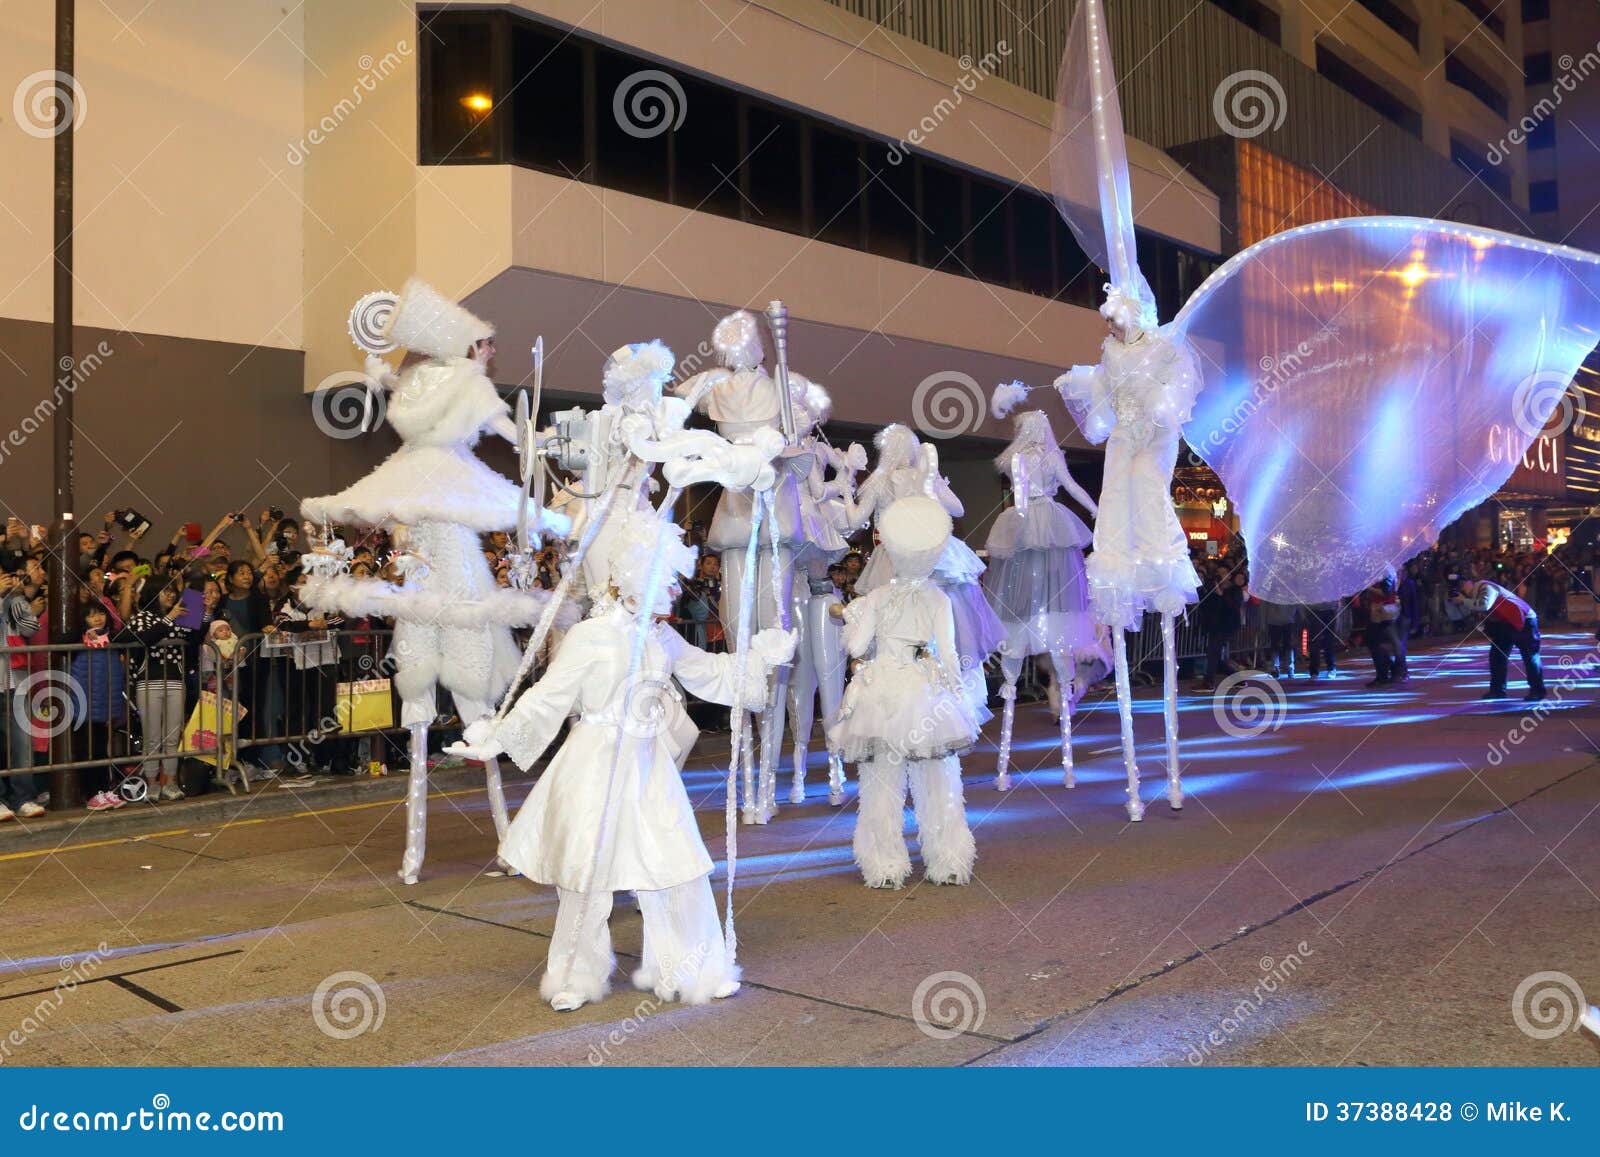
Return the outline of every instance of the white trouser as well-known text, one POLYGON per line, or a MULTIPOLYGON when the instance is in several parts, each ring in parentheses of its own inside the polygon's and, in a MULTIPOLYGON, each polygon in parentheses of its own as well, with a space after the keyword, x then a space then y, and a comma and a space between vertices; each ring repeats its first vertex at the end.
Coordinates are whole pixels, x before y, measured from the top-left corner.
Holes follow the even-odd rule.
MULTIPOLYGON (((699 1004, 725 994, 737 977, 737 968, 730 963, 708 875, 673 888, 636 892, 643 920, 643 964, 632 976, 635 987, 653 991, 660 999, 699 1004)), ((608 924, 613 898, 609 891, 586 894, 558 888, 558 913, 540 993, 546 1001, 565 992, 593 1002, 604 998, 610 991, 609 978, 614 966, 608 924)))
POLYGON ((951 755, 937 759, 916 761, 880 760, 859 765, 859 810, 853 844, 856 861, 868 886, 901 888, 912 868, 904 836, 904 806, 909 782, 926 876, 931 883, 969 883, 976 856, 974 839, 966 821, 959 758, 951 755))
POLYGON ((140 718, 144 758, 140 769, 146 780, 154 780, 159 772, 170 782, 176 782, 177 758, 168 754, 179 750, 186 720, 184 712, 185 694, 182 685, 177 683, 139 682, 135 688, 135 702, 140 718))

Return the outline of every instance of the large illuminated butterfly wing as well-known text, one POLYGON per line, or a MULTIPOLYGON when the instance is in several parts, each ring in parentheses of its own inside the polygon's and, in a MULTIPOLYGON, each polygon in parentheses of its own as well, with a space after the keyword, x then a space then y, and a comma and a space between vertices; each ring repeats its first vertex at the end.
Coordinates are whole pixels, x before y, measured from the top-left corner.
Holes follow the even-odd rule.
POLYGON ((1249 555, 1251 586, 1264 599, 1292 603, 1325 601, 1353 593, 1436 541, 1441 529, 1500 489, 1567 396, 1568 384, 1600 337, 1600 256, 1497 232, 1413 218, 1358 218, 1318 223, 1273 236, 1229 260, 1197 291, 1168 329, 1186 337, 1197 355, 1205 383, 1184 434, 1191 448, 1218 473, 1237 507, 1249 555))

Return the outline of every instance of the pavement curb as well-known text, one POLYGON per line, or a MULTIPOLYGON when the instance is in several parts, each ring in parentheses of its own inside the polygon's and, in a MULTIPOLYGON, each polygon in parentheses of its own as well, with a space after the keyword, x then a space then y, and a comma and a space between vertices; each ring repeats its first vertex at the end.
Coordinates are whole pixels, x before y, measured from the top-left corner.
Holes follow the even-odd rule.
MULTIPOLYGON (((269 781, 248 794, 230 795, 225 790, 211 792, 202 797, 164 803, 129 804, 115 811, 96 813, 80 810, 28 821, 11 821, 0 827, 0 860, 10 853, 45 850, 84 840, 117 840, 196 826, 221 825, 245 817, 252 819, 313 811, 344 805, 399 801, 405 798, 410 776, 403 772, 380 777, 328 777, 290 788, 269 781)), ((429 795, 485 787, 484 771, 474 766, 452 766, 429 771, 429 795)))

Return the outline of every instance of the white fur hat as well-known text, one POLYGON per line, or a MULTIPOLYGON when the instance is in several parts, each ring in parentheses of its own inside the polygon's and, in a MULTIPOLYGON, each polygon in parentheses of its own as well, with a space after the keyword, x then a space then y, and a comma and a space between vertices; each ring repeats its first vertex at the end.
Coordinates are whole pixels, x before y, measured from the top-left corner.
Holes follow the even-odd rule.
POLYGON ((796 423, 803 433, 807 429, 824 424, 831 413, 831 396, 823 386, 794 372, 789 373, 790 391, 796 413, 796 423))
POLYGON ((738 310, 720 320, 714 328, 712 337, 713 345, 722 364, 734 369, 746 369, 762 365, 765 359, 765 351, 762 341, 760 324, 755 315, 746 310, 738 310))
POLYGON ((407 280, 385 332, 397 345, 418 353, 440 358, 467 356, 475 342, 494 336, 495 328, 416 277, 407 280))
POLYGON ((897 500, 886 509, 879 518, 878 528, 883 548, 888 550, 896 578, 911 579, 927 577, 935 568, 952 534, 953 524, 950 515, 939 503, 928 497, 915 495, 897 500))
POLYGON ((634 343, 621 347, 609 355, 603 370, 603 393, 607 403, 645 405, 661 397, 663 386, 671 377, 675 367, 675 359, 671 350, 658 339, 648 342, 634 343))

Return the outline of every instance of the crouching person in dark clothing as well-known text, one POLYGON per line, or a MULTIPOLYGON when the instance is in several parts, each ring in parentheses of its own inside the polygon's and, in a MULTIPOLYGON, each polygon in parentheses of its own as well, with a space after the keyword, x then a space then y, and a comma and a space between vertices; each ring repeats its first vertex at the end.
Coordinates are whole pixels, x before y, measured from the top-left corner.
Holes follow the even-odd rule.
POLYGON ((1540 656, 1541 638, 1537 616, 1529 604, 1504 587, 1482 580, 1464 580, 1461 584, 1461 598, 1469 609, 1484 614, 1483 628, 1490 641, 1490 686, 1483 699, 1505 698, 1511 647, 1516 647, 1522 659, 1529 690, 1525 698, 1530 701, 1542 700, 1546 693, 1540 656))

